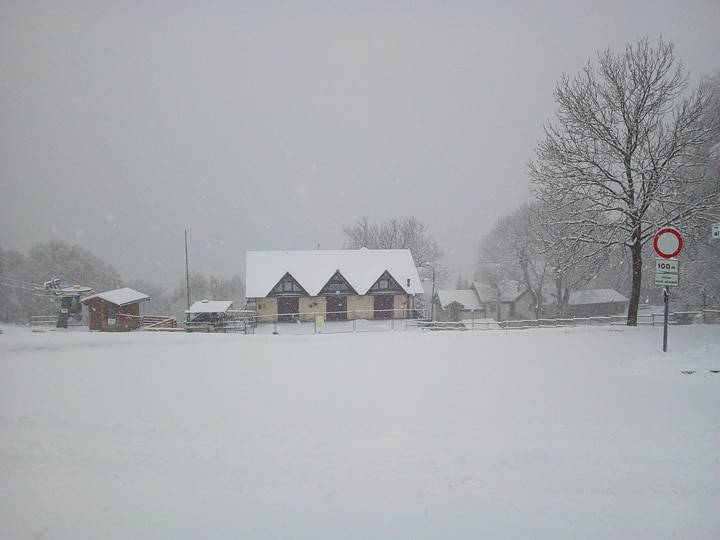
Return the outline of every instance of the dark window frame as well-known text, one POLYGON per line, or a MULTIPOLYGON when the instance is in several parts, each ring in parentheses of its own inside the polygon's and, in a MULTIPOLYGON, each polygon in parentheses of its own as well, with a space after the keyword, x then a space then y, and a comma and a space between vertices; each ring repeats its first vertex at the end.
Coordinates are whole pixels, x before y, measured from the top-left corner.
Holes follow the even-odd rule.
POLYGON ((273 288, 268 296, 308 296, 308 294, 295 278, 287 271, 273 288))
POLYGON ((336 271, 333 275, 323 287, 318 294, 320 296, 351 295, 357 295, 357 293, 354 289, 339 271, 336 271))
POLYGON ((372 294, 376 293, 385 294, 406 294, 405 290, 401 287, 397 281, 392 277, 388 271, 385 271, 376 281, 369 290, 367 294, 372 294))

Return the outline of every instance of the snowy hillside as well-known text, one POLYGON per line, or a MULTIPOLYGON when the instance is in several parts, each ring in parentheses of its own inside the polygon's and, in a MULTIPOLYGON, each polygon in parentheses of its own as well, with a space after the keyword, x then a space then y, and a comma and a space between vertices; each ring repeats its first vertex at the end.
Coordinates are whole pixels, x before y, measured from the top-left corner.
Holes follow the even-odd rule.
POLYGON ((709 371, 720 369, 720 327, 671 327, 670 354, 659 353, 661 328, 607 328, 470 333, 410 332, 314 336, 102 334, 79 332, 34 334, 23 328, 6 328, 0 339, 0 539, 277 538, 439 538, 720 538, 720 375, 709 371))

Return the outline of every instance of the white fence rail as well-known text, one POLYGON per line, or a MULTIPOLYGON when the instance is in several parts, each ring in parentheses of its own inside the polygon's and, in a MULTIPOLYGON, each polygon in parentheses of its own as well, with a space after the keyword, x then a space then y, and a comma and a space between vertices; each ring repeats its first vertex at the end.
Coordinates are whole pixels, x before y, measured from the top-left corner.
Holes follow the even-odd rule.
POLYGON ((417 329, 426 315, 426 310, 415 308, 399 308, 395 309, 353 309, 345 311, 284 313, 280 314, 255 314, 256 333, 273 334, 306 334, 321 333, 325 334, 363 332, 389 331, 417 329))
MULTIPOLYGON (((479 319, 459 321, 430 321, 427 317, 427 309, 402 309, 337 311, 333 312, 304 312, 283 314, 251 315, 247 314, 245 319, 252 320, 253 333, 266 334, 315 334, 354 333, 388 331, 427 330, 505 330, 586 326, 615 326, 626 325, 627 315, 599 316, 576 318, 520 320, 498 322, 491 319, 479 319)), ((670 314, 670 323, 675 325, 682 324, 720 323, 720 310, 707 309, 692 311, 677 311, 670 314)), ((663 323, 663 313, 638 314, 638 325, 657 326, 663 323)), ((214 331, 234 331, 232 329, 223 330, 222 326, 209 330, 201 328, 204 323, 198 323, 197 330, 214 331)), ((192 323, 185 323, 189 331, 193 330, 192 323)), ((243 328, 235 331, 243 332, 243 328)))
MULTIPOLYGON (((499 322, 467 320, 455 322, 423 321, 419 326, 424 329, 437 330, 476 330, 548 328, 584 326, 602 326, 627 325, 627 315, 614 315, 612 316, 598 316, 578 318, 513 320, 499 322)), ((712 309, 691 311, 677 311, 669 314, 669 323, 673 325, 706 324, 720 324, 720 310, 712 309)), ((660 313, 638 314, 638 326, 662 326, 664 319, 664 314, 660 313)))
POLYGON ((57 315, 44 315, 40 316, 30 316, 27 324, 31 327, 46 326, 55 326, 58 318, 57 315))

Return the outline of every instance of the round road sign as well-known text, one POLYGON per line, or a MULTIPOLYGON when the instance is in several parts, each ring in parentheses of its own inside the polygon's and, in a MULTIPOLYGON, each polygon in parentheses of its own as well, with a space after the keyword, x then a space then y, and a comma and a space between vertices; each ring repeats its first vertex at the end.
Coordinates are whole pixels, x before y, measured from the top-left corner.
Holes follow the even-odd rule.
POLYGON ((680 232, 676 229, 672 227, 662 227, 656 234, 653 240, 653 247, 658 256, 668 259, 675 257, 681 252, 684 246, 684 240, 680 232))

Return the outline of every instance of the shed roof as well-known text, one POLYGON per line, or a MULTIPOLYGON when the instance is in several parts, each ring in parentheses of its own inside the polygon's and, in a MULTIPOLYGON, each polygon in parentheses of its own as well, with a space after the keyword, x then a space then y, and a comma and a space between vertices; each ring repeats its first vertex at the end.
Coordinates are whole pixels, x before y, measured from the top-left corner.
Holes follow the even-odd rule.
POLYGON ((355 250, 262 251, 251 251, 247 252, 246 275, 246 298, 258 298, 267 296, 286 273, 290 274, 310 296, 316 296, 338 270, 358 294, 364 295, 386 270, 407 294, 423 293, 422 285, 409 249, 384 249, 372 250, 363 248, 355 250))
POLYGON ((82 300, 83 304, 93 299, 101 299, 111 304, 118 306, 122 306, 135 303, 146 300, 149 300, 149 296, 133 289, 125 287, 123 288, 98 293, 87 297, 82 300))
POLYGON ((569 305, 579 305, 596 304, 628 302, 628 299, 620 293, 613 289, 605 288, 607 289, 592 289, 576 291, 571 292, 569 296, 569 305))
POLYGON ((514 302, 528 290, 521 282, 513 280, 504 280, 496 286, 486 284, 476 281, 473 283, 473 287, 482 302, 490 302, 494 301, 507 302, 514 302))
POLYGON ((207 313, 224 313, 231 308, 233 301, 224 301, 202 300, 193 303, 189 309, 184 312, 187 313, 192 314, 207 313))
POLYGON ((473 289, 465 289, 461 290, 437 290, 437 295, 443 309, 455 302, 459 304, 466 310, 478 310, 482 309, 479 299, 476 293, 473 289))

